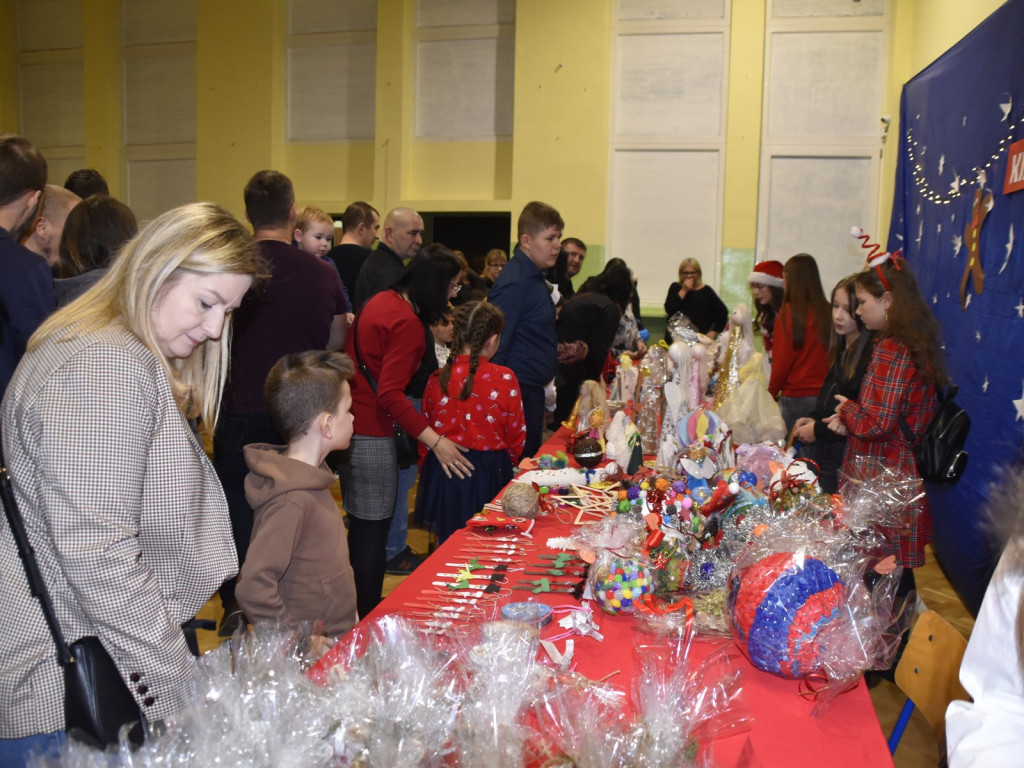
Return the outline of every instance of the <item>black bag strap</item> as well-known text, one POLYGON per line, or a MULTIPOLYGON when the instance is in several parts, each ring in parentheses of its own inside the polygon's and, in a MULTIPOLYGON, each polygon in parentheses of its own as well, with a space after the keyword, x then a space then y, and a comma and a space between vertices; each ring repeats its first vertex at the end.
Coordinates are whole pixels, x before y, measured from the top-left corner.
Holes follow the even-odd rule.
POLYGON ((24 567, 32 596, 39 600, 50 632, 56 645, 60 662, 64 667, 74 662, 74 657, 65 640, 56 617, 52 602, 36 560, 34 550, 29 541, 22 517, 17 505, 2 449, 2 435, 0 435, 0 497, 24 567))
POLYGON ((358 335, 358 325, 362 312, 362 308, 355 316, 352 329, 353 337, 353 347, 358 367, 368 382, 375 395, 377 394, 377 382, 374 376, 370 372, 368 367, 362 359, 359 352, 358 335))
MULTIPOLYGON (((939 387, 936 383, 934 387, 940 406, 948 400, 952 400, 956 395, 958 391, 958 386, 952 383, 943 388, 939 387)), ((904 414, 900 414, 899 418, 901 430, 910 445, 916 445, 920 440, 914 434, 904 414)))

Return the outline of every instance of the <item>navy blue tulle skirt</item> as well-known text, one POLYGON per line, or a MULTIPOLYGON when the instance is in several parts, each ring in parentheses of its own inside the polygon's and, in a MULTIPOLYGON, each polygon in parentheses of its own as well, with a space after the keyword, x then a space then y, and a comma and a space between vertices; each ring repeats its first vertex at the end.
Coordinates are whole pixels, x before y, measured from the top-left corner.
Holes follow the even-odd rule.
POLYGON ((432 452, 428 453, 422 465, 417 493, 415 517, 419 524, 436 533, 439 543, 444 541, 454 532, 463 527, 468 519, 483 509, 513 478, 513 467, 507 451, 485 451, 471 450, 464 454, 474 467, 471 477, 462 480, 454 475, 451 479, 447 477, 432 452))

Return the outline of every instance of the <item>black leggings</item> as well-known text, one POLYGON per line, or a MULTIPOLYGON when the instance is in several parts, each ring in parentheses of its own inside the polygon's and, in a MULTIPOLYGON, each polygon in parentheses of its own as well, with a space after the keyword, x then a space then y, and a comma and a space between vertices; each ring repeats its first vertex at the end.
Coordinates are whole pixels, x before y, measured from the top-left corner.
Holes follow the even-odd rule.
POLYGON ((380 520, 367 520, 355 517, 350 514, 348 518, 348 541, 350 560, 354 573, 359 619, 365 618, 380 602, 386 565, 385 547, 391 522, 391 517, 380 520))

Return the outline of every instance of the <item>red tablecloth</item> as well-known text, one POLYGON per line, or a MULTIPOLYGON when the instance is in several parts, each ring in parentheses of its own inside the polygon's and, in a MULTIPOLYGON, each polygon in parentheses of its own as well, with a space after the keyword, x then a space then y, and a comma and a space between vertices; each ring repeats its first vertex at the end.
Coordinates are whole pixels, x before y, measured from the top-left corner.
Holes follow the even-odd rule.
MULTIPOLYGON (((715 746, 715 758, 721 766, 778 766, 788 768, 819 766, 868 768, 893 764, 866 686, 862 683, 836 699, 822 718, 810 717, 814 702, 798 694, 798 683, 757 670, 733 647, 743 673, 741 699, 754 718, 749 731, 719 740, 715 746)), ((588 637, 575 637, 574 668, 595 681, 613 673, 606 682, 628 693, 634 671, 633 650, 636 633, 633 616, 609 616, 595 606, 595 618, 604 637, 603 643, 588 637)), ((451 537, 405 580, 366 619, 371 621, 388 614, 416 611, 405 603, 423 601, 423 591, 431 588, 431 581, 442 581, 436 574, 454 571, 447 563, 465 562, 473 554, 467 551, 478 539, 464 529, 451 537)), ((555 552, 544 545, 551 537, 568 535, 570 526, 549 517, 538 520, 533 532, 533 542, 540 547, 523 558, 528 563, 538 563, 538 554, 555 552)), ((510 601, 539 600, 552 605, 579 605, 569 594, 518 591, 499 597, 498 606, 510 601)), ((690 654, 698 662, 722 644, 696 640, 690 654)), ((541 448, 541 453, 552 453, 565 447, 565 435, 561 432, 541 448)), ((554 622, 545 627, 541 638, 547 638, 565 631, 554 622)), ((330 663, 330 654, 320 661, 330 663)), ((522 580, 539 578, 519 576, 522 580)))

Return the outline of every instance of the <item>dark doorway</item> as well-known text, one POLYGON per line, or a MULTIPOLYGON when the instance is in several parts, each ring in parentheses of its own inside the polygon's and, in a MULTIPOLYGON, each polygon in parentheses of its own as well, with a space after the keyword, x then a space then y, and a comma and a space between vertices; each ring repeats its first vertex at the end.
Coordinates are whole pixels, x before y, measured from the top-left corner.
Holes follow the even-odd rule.
POLYGON ((489 250, 497 248, 508 252, 511 239, 511 217, 510 213, 490 212, 420 212, 424 222, 424 243, 439 242, 453 250, 462 251, 472 269, 477 272, 481 270, 484 257, 489 250))

